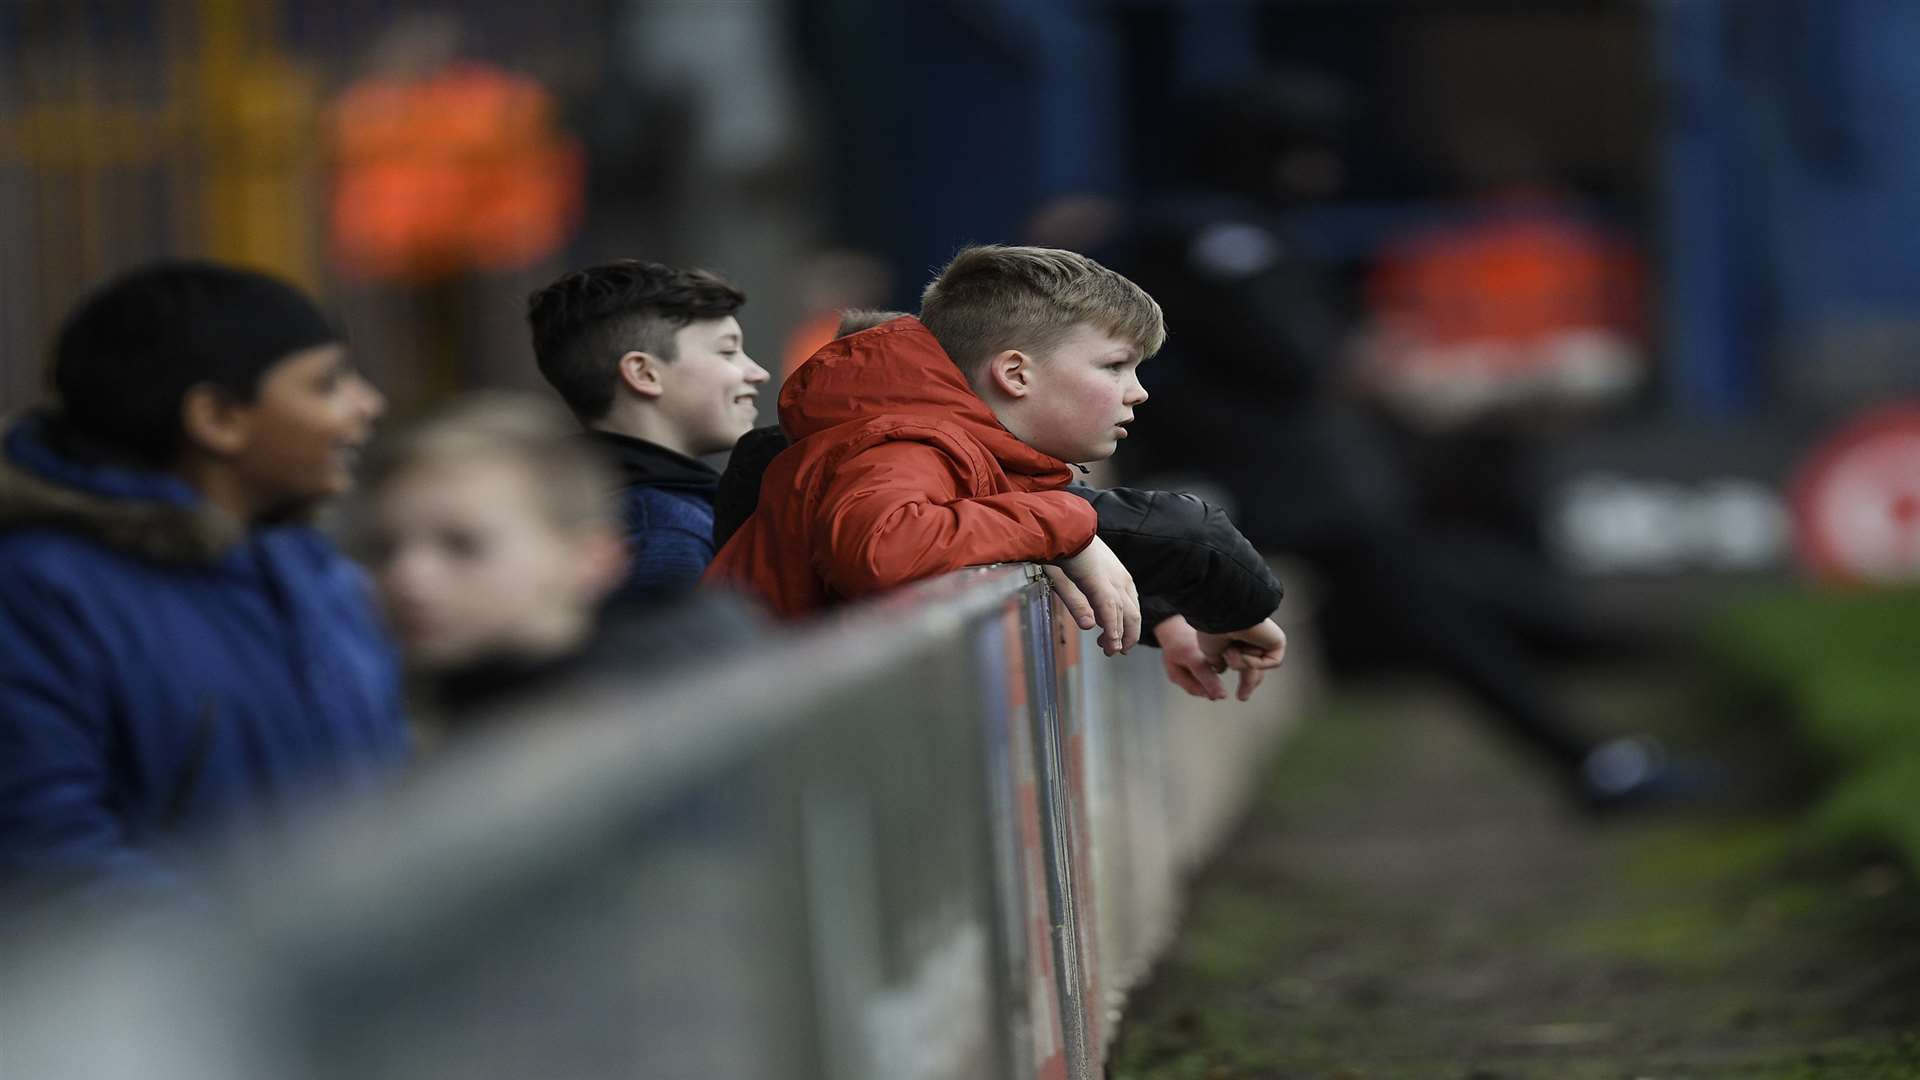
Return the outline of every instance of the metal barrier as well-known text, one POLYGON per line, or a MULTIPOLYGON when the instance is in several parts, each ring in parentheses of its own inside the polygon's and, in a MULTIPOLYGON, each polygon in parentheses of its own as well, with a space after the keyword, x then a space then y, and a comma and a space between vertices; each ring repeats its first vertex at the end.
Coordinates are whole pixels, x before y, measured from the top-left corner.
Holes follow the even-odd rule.
POLYGON ((1297 709, 1298 684, 1280 678, 1251 706, 1212 705, 1207 717, 1171 716, 1172 693, 1150 655, 1107 660, 1063 617, 1035 569, 1020 565, 965 572, 908 589, 749 657, 727 658, 664 685, 607 685, 547 706, 498 738, 450 751, 390 800, 333 815, 272 856, 224 860, 229 909, 157 916, 10 964, 0 990, 0 1070, 10 1076, 185 1078, 639 1076, 798 1080, 1097 1077, 1125 990, 1141 977, 1172 932, 1181 878, 1235 817, 1266 748, 1297 709))

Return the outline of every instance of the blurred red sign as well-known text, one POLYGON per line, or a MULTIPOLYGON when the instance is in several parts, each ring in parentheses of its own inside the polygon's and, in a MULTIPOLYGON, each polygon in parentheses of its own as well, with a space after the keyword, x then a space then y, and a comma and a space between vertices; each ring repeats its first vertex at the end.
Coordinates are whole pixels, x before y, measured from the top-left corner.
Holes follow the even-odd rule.
POLYGON ((1920 581, 1920 401, 1877 409, 1855 420, 1815 449, 1795 481, 1792 502, 1798 546, 1806 568, 1820 578, 1835 581, 1888 585, 1920 581))

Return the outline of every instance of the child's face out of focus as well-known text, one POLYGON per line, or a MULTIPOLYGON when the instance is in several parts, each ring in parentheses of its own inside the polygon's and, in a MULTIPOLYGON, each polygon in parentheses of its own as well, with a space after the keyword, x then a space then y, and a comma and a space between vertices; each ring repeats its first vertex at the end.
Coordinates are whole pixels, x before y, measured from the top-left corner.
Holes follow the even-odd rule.
POLYGON ((696 320, 675 331, 675 358, 661 367, 662 390, 657 407, 682 442, 674 448, 695 456, 728 450, 757 423, 759 387, 771 376, 745 352, 742 329, 733 315, 715 319, 696 320))
POLYGON ((389 622, 410 663, 425 670, 438 670, 498 657, 538 658, 566 651, 586 636, 599 603, 618 582, 625 558, 622 541, 610 525, 566 527, 555 522, 542 502, 531 468, 512 459, 479 459, 422 463, 396 473, 374 494, 371 565, 389 622))
POLYGON ((343 345, 327 344, 292 353, 267 370, 260 381, 254 401, 234 408, 244 419, 240 439, 222 458, 253 503, 263 510, 281 509, 341 495, 350 489, 359 450, 367 442, 385 406, 384 397, 352 368, 343 345))
POLYGON ((1091 462, 1111 457, 1134 417, 1134 409, 1149 398, 1137 375, 1142 358, 1137 347, 1087 323, 1080 323, 1055 348, 1026 362, 1020 394, 1001 394, 995 411, 1003 422, 1019 439, 1046 453, 1069 462, 1091 462))

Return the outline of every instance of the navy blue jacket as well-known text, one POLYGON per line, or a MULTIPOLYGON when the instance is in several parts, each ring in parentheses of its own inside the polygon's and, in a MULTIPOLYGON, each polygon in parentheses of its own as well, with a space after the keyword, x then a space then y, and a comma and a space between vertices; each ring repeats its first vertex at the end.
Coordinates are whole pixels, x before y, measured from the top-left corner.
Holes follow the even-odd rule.
POLYGON ((617 595, 624 599, 641 599, 693 590, 717 551, 714 541, 714 502, 721 474, 702 462, 647 441, 605 431, 593 431, 587 437, 612 456, 623 482, 619 494, 625 519, 630 559, 629 576, 617 595))
POLYGON ((396 659, 374 619, 364 578, 318 531, 301 525, 246 528, 210 507, 172 475, 77 463, 50 448, 42 421, 30 418, 7 433, 0 462, 0 891, 44 891, 72 886, 93 894, 151 885, 179 875, 161 845, 182 834, 272 821, 309 796, 369 785, 392 772, 408 753, 396 659))

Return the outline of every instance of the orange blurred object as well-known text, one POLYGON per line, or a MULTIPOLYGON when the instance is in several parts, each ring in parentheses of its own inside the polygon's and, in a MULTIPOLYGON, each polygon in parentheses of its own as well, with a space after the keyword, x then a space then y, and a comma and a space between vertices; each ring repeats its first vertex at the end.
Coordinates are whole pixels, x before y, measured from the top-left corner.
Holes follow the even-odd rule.
MULTIPOLYGON (((1481 342, 1527 343, 1575 330, 1606 328, 1637 338, 1640 332, 1642 273, 1639 257, 1629 243, 1562 213, 1551 202, 1520 199, 1499 208, 1486 221, 1426 233, 1395 246, 1383 256, 1369 284, 1370 309, 1392 322, 1396 330, 1430 347, 1481 342)), ((1511 363, 1526 363, 1531 355, 1520 350, 1508 354, 1511 363)))
POLYGON ((797 325, 789 335, 784 345, 782 357, 782 378, 790 375, 821 348, 835 338, 842 318, 842 311, 830 310, 809 317, 797 325))
POLYGON ((370 77, 348 88, 333 113, 330 133, 337 164, 330 213, 332 255, 342 270, 352 276, 375 279, 435 280, 466 270, 500 270, 528 264, 556 251, 570 235, 580 216, 585 163, 581 147, 555 125, 553 99, 534 81, 481 63, 460 63, 421 79, 370 77))

